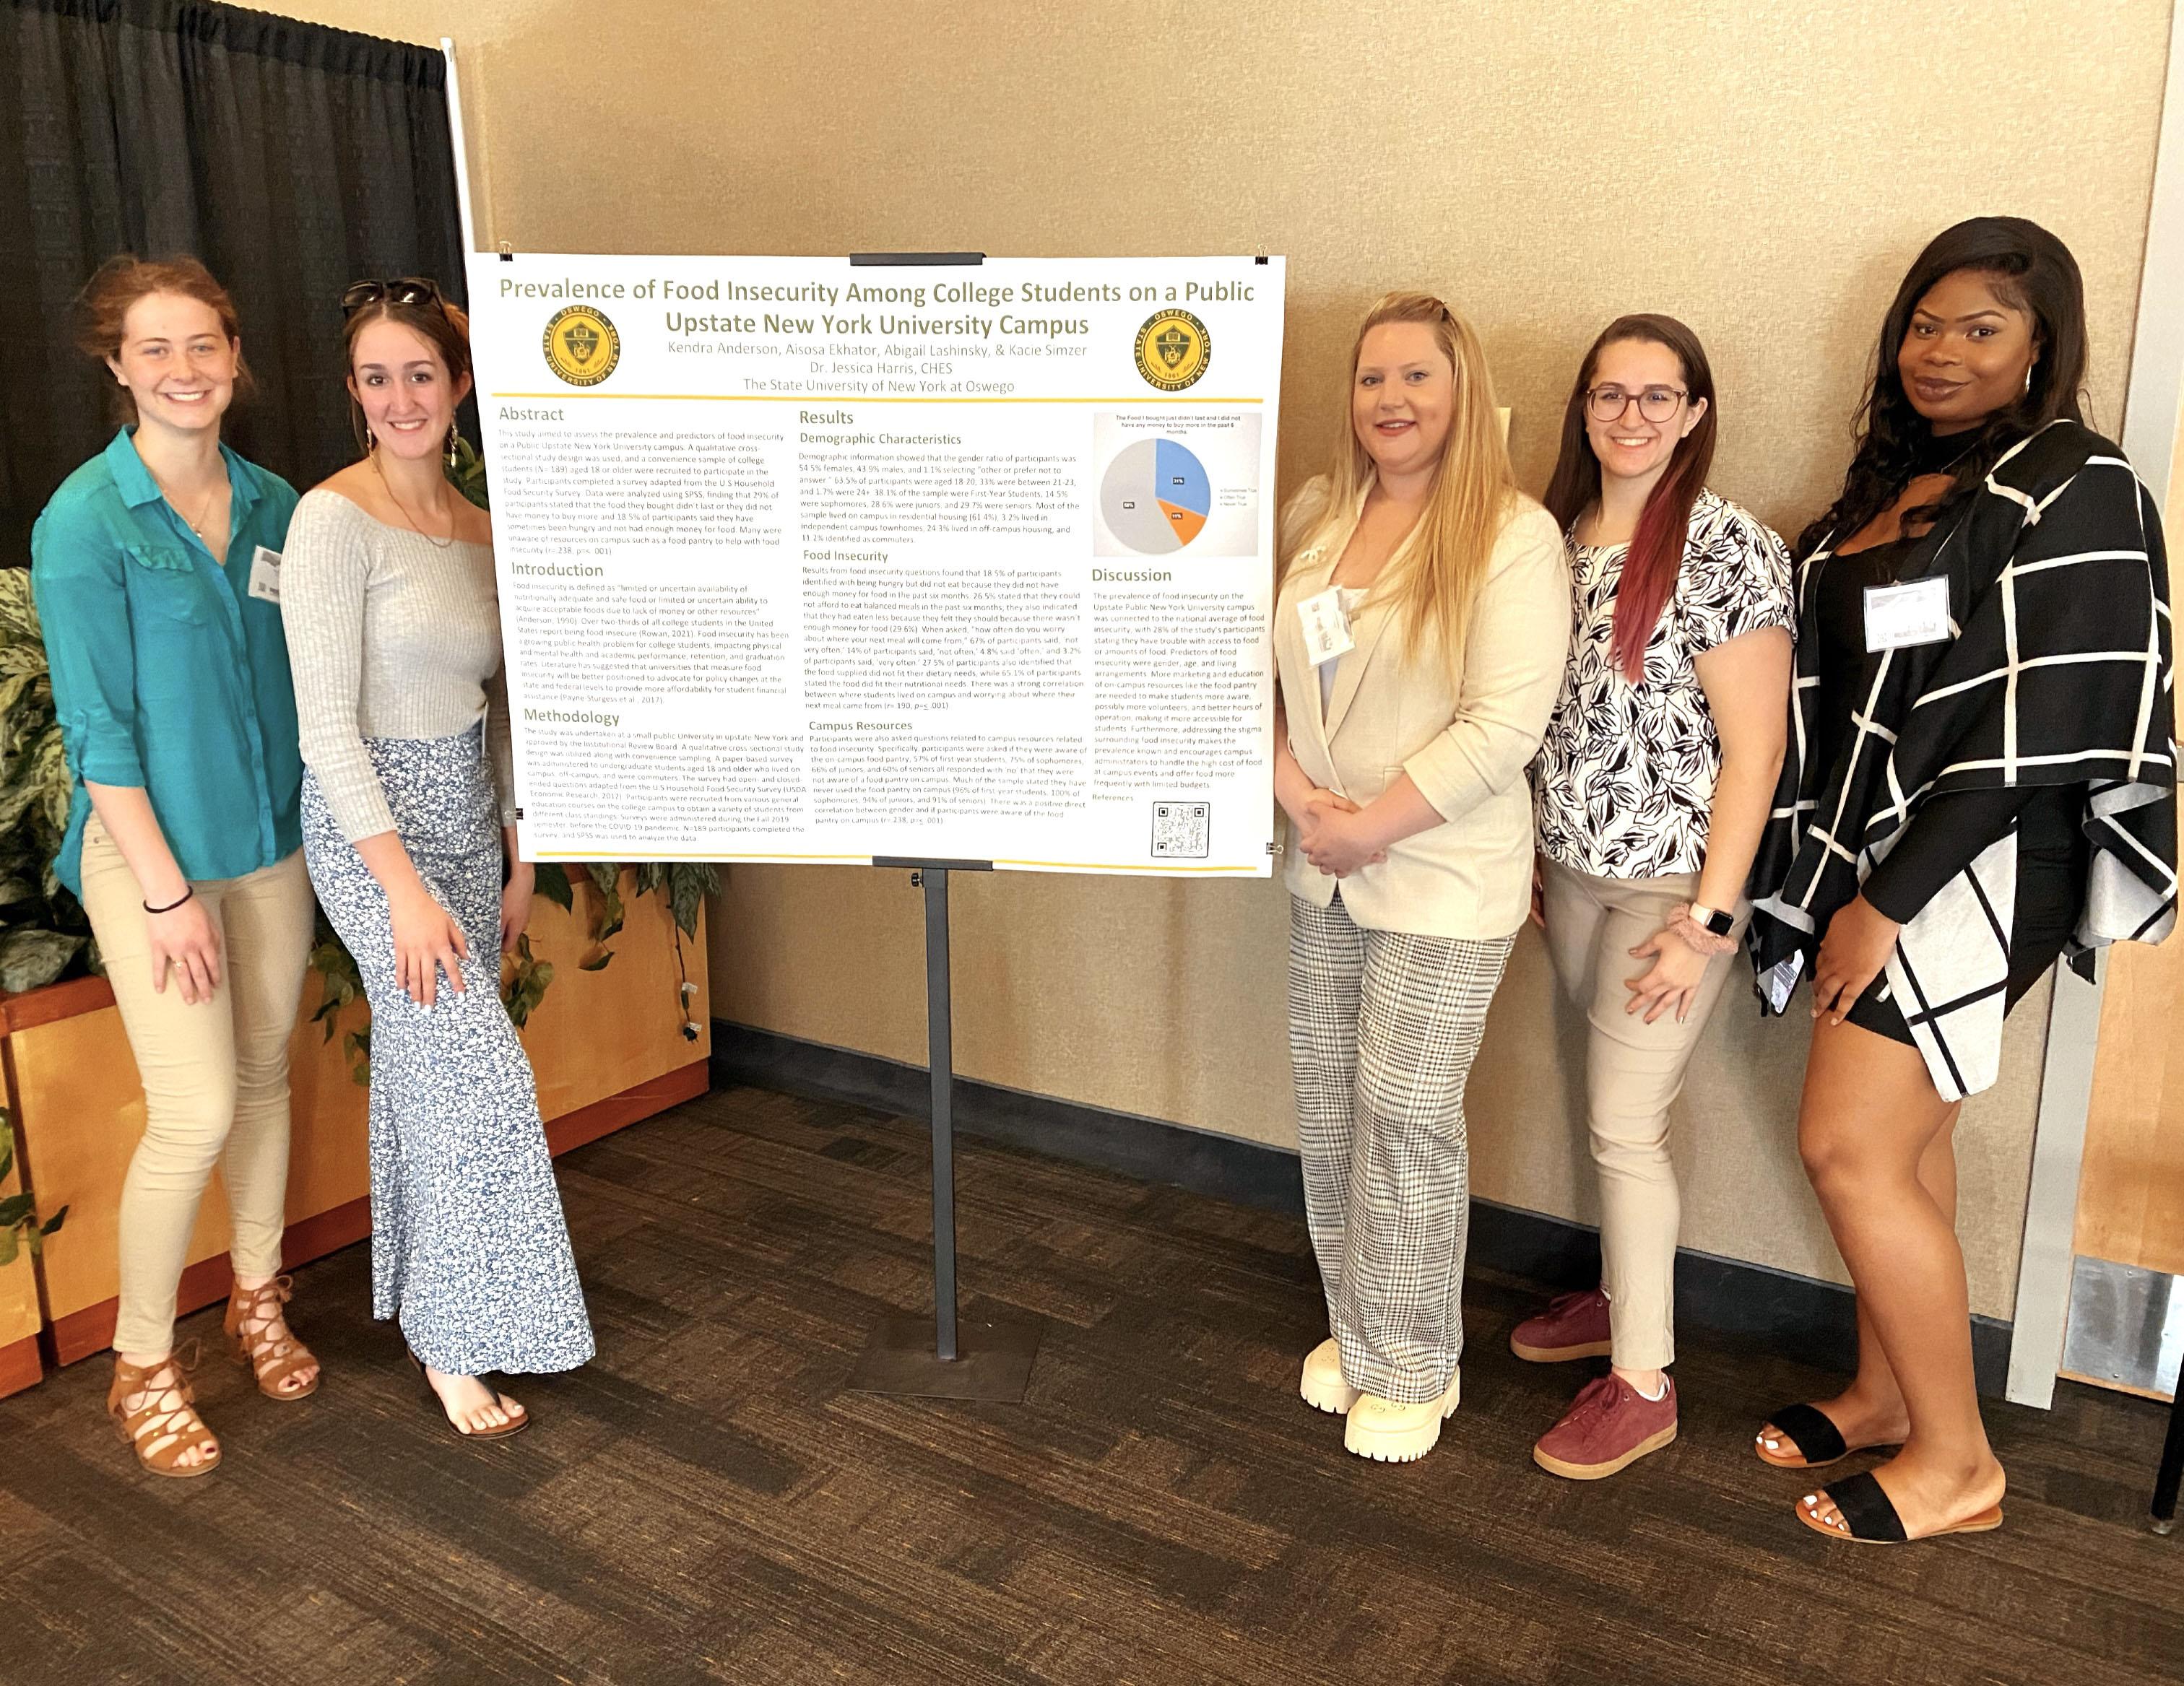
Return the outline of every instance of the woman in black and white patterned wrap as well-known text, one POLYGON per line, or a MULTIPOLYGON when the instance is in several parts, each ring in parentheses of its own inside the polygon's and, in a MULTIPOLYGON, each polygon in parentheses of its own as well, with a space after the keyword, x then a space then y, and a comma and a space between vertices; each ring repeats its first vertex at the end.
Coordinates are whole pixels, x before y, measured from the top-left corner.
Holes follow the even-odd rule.
POLYGON ((344 297, 354 419, 366 456, 304 497, 291 528, 281 588, 307 769, 302 798, 304 854, 319 899, 356 959, 371 1006, 370 1134, 375 1316, 398 1318, 413 1357, 459 1433, 497 1438, 528 1424, 524 1407, 481 1379, 492 1373, 560 1372, 584 1363, 594 1350, 526 1055, 499 994, 499 957, 521 933, 532 904, 532 867, 515 859, 509 737, 489 520, 450 486, 439 465, 471 377, 464 319, 429 282, 360 283, 344 297), (511 866, 503 883, 504 830, 511 866))
POLYGON ((2176 922, 2175 756, 2165 560, 2155 505, 2118 448, 2083 425, 2079 402, 2086 343, 2079 272, 2066 248, 2022 219, 1981 218, 1946 231, 1915 261, 1886 317, 1860 447, 1838 500, 1800 542, 1797 675, 1790 753, 1753 876, 1752 951, 1768 1004, 1782 1011, 1802 971, 1814 975, 1813 1043, 1800 1114, 1800 1151, 1858 1294, 1860 1368, 1839 1399, 1778 1411, 1757 1444, 1763 1461, 1799 1469, 1900 1442, 1895 1459, 1801 1500, 1800 1519, 1828 1536, 1889 1542, 1999 1527, 2005 1479, 1983 1433, 1974 1383, 1964 1268, 1953 1230, 1957 1179, 1951 1138, 1962 1099, 1996 1080, 2004 1014, 2067 952, 2115 940, 2159 941, 2176 922))

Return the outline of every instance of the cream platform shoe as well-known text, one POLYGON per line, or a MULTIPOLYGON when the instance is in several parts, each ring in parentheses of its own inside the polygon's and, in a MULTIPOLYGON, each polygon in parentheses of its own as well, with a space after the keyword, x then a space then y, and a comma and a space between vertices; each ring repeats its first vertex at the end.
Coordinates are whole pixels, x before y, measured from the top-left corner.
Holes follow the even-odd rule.
POLYGON ((1337 1343, 1331 1336, 1314 1349, 1304 1360, 1299 1390, 1302 1399, 1316 1410, 1335 1414, 1347 1413, 1360 1395, 1357 1390, 1348 1386, 1342 1375, 1337 1343))
POLYGON ((1397 1403, 1369 1394, 1358 1396, 1346 1416, 1345 1449, 1356 1455, 1383 1461, 1410 1461, 1422 1457, 1438 1443, 1443 1421, 1459 1406, 1461 1378, 1459 1370, 1440 1399, 1413 1404, 1397 1403))

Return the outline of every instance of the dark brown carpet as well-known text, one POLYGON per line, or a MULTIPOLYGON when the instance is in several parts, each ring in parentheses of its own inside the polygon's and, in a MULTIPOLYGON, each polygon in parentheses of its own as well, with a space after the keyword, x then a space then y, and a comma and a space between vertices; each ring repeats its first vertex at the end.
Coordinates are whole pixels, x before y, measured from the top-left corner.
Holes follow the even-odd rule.
MULTIPOLYGON (((1789 1508, 1809 1483, 1759 1466, 1747 1443, 1768 1406, 1825 1389, 1828 1377, 1791 1363, 1686 1338, 1681 1440, 1613 1482, 1578 1486, 1536 1472, 1528 1448, 1573 1392, 1583 1367, 1534 1368, 1508 1357, 1507 1332, 1537 1300, 1522 1284, 1474 1280, 1465 1402, 1436 1453, 1412 1466, 1371 1466, 1341 1452, 1339 1424, 1295 1399, 1296 1362, 1324 1327, 1301 1223, 971 1142, 960 1155, 965 1288, 1050 1320, 1025 1405, 946 1405, 846 1393, 841 1385, 879 1313, 930 1304, 922 1127, 844 1108, 739 1089, 710 1096, 570 1155, 560 1175, 602 1351, 588 1370, 524 1385, 534 1429, 498 1447, 459 1443, 419 1400, 392 1331, 368 1321, 363 1248, 301 1271, 294 1319, 329 1367, 320 1395, 298 1405, 265 1401, 215 1353, 199 1372, 203 1409, 226 1449, 224 1467, 199 1483, 142 1476, 100 1414, 109 1366, 91 1360, 0 1405, 0 1682, 47 1683, 863 1683, 1496 1682, 1696 1686, 1696 1683, 2150 1682, 2184 1678, 2184 1546, 2142 1528, 2164 1413, 2153 1404, 2068 1386, 2053 1414, 1995 1405, 1988 1416, 2014 1484, 2000 1533, 1888 1550, 1830 1544, 1797 1527, 1789 1508)), ((183 1327, 216 1345, 216 1310, 183 1327)))

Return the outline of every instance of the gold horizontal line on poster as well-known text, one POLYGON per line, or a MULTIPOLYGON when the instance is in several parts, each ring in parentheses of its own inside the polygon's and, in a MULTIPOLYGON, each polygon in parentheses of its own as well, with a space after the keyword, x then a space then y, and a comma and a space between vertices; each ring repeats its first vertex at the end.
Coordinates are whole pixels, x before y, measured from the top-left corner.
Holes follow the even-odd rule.
MULTIPOLYGON (((1179 874, 1256 876, 1256 868, 1251 865, 1184 865, 1160 863, 1117 863, 996 859, 990 863, 994 867, 1179 874)), ((646 859, 666 861, 781 863, 800 861, 874 864, 868 854, 766 853, 759 854, 733 854, 729 853, 677 854, 652 850, 646 853, 646 859)), ((550 858, 555 861, 621 860, 630 858, 628 851, 612 852, 557 853, 550 858)))
POLYGON ((1165 875, 1185 874, 1257 876, 1257 868, 1251 865, 1189 865, 1164 863, 1112 863, 995 859, 991 863, 993 866, 1082 871, 1159 873, 1165 875))
POLYGON ((1223 405, 1262 405, 1265 401, 1259 398, 1064 397, 1049 398, 1029 396, 958 397, 879 396, 833 393, 789 394, 627 393, 527 392, 496 392, 488 396, 494 400, 727 402, 808 403, 822 403, 861 404, 883 403, 944 404, 955 403, 1068 403, 1131 407, 1165 404, 1202 408, 1223 405))
POLYGON ((648 861, 682 861, 711 863, 735 861, 768 862, 804 861, 870 864, 870 855, 859 854, 790 854, 777 852, 760 854, 700 853, 666 853, 646 848, 639 854, 630 851, 560 852, 548 857, 554 861, 632 861, 640 858, 648 861))

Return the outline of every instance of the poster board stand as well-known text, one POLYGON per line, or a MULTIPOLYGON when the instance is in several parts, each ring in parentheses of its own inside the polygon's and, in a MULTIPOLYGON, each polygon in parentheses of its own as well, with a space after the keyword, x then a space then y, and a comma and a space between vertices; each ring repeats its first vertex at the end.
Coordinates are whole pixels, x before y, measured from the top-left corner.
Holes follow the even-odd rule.
MULTIPOLYGON (((930 1327, 916 1314, 890 1314, 878 1323, 846 1385, 854 1391, 1010 1402, 1023 1399, 1043 1329, 1040 1320, 1026 1316, 981 1316, 967 1326, 961 1321, 957 1277, 953 1141, 952 1000, 948 891, 951 871, 993 871, 990 861, 874 859, 875 867, 910 868, 912 885, 923 890, 928 1033, 934 1312, 930 1327)), ((976 266, 983 262, 983 253, 861 253, 850 257, 852 267, 976 266)))
POLYGON ((1284 271, 1269 257, 991 259, 979 253, 732 258, 504 253, 470 258, 486 453, 495 465, 497 555, 514 749, 527 843, 538 858, 775 860, 913 871, 927 903, 934 1266, 931 1328, 906 1317, 877 1333, 851 1386, 942 1396, 1022 1398, 1040 1333, 997 1316, 966 1327, 957 1284, 947 887, 959 870, 1268 877, 1273 848, 1263 782, 1273 743, 1273 682, 1266 648, 1284 271))
POLYGON ((847 1383, 850 1390, 956 1399, 1017 1402, 1023 1399, 1044 1327, 1039 1319, 1019 1315, 960 1318, 957 1276, 953 1148, 952 1002, 948 893, 950 871, 993 870, 989 862, 875 858, 874 866, 911 869, 911 883, 922 889, 925 915, 930 1099, 934 1312, 930 1322, 917 1314, 890 1314, 878 1322, 847 1383))

